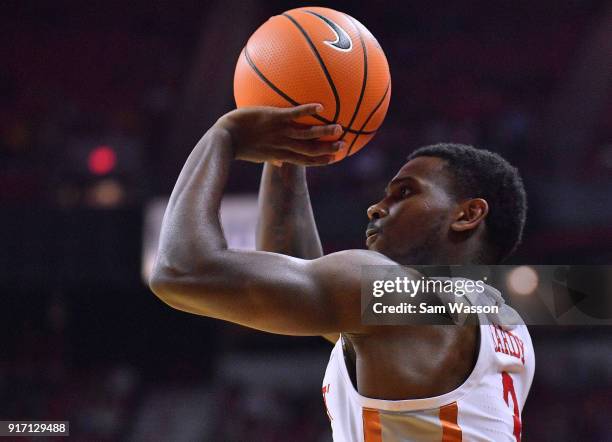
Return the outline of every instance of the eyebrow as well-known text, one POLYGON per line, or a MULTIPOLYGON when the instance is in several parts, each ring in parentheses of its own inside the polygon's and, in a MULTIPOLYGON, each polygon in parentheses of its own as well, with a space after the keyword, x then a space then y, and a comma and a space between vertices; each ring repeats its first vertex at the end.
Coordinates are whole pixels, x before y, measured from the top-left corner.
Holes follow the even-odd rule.
POLYGON ((411 176, 405 176, 392 180, 385 188, 385 193, 389 193, 390 190, 392 186, 395 186, 405 182, 410 182, 414 184, 420 184, 419 180, 411 176))

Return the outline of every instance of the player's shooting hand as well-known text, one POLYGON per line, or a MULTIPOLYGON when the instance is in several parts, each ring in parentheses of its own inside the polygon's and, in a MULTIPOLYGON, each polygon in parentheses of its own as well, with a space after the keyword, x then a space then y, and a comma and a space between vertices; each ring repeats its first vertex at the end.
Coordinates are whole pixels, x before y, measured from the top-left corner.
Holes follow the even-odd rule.
POLYGON ((215 125, 228 131, 231 135, 236 159, 259 163, 267 161, 278 163, 287 162, 300 165, 325 165, 332 161, 336 152, 343 147, 342 142, 326 141, 319 141, 320 137, 339 136, 342 130, 339 124, 309 126, 297 123, 296 120, 305 116, 314 115, 322 110, 321 104, 305 104, 290 108, 264 107, 253 107, 237 109, 226 114, 219 119, 215 125))

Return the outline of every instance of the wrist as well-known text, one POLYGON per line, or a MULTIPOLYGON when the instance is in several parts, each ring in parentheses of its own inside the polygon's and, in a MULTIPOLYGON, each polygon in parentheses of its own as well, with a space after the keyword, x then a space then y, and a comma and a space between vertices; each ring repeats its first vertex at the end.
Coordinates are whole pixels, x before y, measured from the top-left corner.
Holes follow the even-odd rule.
POLYGON ((307 194, 308 192, 306 176, 306 167, 301 165, 297 165, 289 163, 283 163, 282 167, 274 168, 273 174, 277 181, 276 185, 277 185, 290 195, 300 195, 307 194))
POLYGON ((235 124, 228 118, 226 118, 227 114, 218 119, 213 125, 210 129, 209 132, 217 136, 224 138, 227 142, 230 148, 232 153, 232 157, 235 158, 236 156, 237 145, 236 141, 237 137, 236 134, 237 128, 235 124))

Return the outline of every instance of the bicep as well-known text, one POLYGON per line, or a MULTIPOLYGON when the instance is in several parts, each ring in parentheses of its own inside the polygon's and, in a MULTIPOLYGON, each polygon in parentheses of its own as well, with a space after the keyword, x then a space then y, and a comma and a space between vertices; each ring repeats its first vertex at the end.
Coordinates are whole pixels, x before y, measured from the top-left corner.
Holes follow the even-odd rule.
POLYGON ((360 326, 360 266, 331 255, 309 261, 272 253, 227 250, 219 253, 218 258, 206 268, 198 269, 187 275, 175 275, 160 283, 163 300, 177 309, 224 320, 261 330, 280 334, 299 335, 322 335, 355 329, 360 326))

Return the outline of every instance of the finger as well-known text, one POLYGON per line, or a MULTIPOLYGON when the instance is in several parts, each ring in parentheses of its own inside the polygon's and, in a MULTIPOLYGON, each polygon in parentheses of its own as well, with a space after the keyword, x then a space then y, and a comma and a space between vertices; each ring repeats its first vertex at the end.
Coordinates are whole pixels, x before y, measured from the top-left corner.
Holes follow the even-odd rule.
POLYGON ((323 105, 316 103, 308 103, 310 104, 305 104, 297 106, 292 108, 286 108, 285 113, 288 119, 293 120, 302 117, 316 114, 323 111, 323 105))
POLYGON ((328 125, 302 126, 304 125, 290 127, 287 131, 287 137, 298 140, 309 140, 327 136, 339 136, 342 132, 342 127, 337 124, 332 124, 328 125))
POLYGON ((321 141, 303 140, 287 139, 285 143, 278 147, 282 150, 288 150, 303 155, 309 156, 330 155, 334 155, 345 146, 345 142, 341 141, 321 141))

